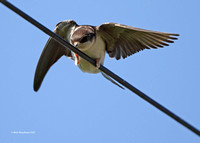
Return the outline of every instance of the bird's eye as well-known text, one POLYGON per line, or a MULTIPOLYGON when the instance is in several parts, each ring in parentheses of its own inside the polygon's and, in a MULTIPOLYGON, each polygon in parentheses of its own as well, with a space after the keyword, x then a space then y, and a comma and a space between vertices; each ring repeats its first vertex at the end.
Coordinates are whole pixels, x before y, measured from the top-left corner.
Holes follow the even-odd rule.
POLYGON ((92 39, 94 35, 95 34, 90 33, 86 35, 81 39, 81 41, 79 42, 83 43, 88 41, 92 39))
POLYGON ((88 35, 84 37, 83 37, 80 42, 83 43, 88 41, 88 35))

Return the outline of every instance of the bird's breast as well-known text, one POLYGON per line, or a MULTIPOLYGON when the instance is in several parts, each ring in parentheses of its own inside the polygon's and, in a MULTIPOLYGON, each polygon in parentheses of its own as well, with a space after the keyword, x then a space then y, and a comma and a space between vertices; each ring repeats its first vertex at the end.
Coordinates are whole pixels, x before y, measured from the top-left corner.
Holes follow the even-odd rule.
MULTIPOLYGON (((95 60, 98 59, 100 59, 100 62, 103 66, 105 55, 105 43, 101 37, 97 35, 97 36, 93 45, 88 50, 84 51, 83 52, 90 57, 95 60)), ((94 66, 85 60, 83 58, 79 57, 79 61, 77 65, 81 70, 81 71, 89 73, 98 73, 101 71, 94 66)))

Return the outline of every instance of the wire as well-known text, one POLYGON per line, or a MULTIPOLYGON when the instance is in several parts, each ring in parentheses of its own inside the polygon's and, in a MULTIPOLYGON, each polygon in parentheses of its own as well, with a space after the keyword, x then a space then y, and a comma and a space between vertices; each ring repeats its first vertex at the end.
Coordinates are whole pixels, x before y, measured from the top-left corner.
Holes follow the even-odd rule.
MULTIPOLYGON (((99 69, 103 72, 108 75, 128 89, 133 92, 146 101, 172 118, 199 136, 200 136, 200 131, 196 128, 190 124, 185 121, 181 118, 166 108, 154 100, 149 97, 145 94, 136 88, 120 77, 105 67, 101 65, 99 69)), ((7 1, 5 0, 0 0, 4 5, 22 17, 41 30, 45 33, 53 38, 61 44, 66 48, 68 48, 75 53, 86 60, 93 65, 96 66, 96 61, 92 59, 82 52, 70 44, 66 42, 66 41, 56 34, 38 22, 22 11, 7 1)))

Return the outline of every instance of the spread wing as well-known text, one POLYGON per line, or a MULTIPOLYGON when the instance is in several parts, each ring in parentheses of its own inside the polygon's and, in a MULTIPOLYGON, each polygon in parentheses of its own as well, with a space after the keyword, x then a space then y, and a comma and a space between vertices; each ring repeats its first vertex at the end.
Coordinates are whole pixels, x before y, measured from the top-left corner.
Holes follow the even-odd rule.
MULTIPOLYGON (((61 56, 66 55, 67 57, 71 57, 71 51, 68 49, 67 49, 57 42, 57 41, 50 37, 47 42, 43 50, 39 60, 37 66, 35 73, 34 82, 34 89, 36 92, 39 88, 46 74, 50 68, 61 56)), ((74 21, 70 20, 66 21, 65 21, 58 23, 54 31, 53 32, 57 34, 63 38, 68 42, 69 42, 69 37, 71 30, 72 27, 77 25, 74 21)))
POLYGON ((106 51, 108 52, 109 56, 113 58, 114 57, 118 60, 122 57, 124 58, 142 50, 147 49, 153 48, 156 49, 160 47, 166 46, 170 45, 167 43, 173 43, 177 38, 175 37, 180 35, 179 34, 167 33, 163 32, 159 32, 142 29, 137 28, 120 24, 114 23, 105 23, 101 25, 97 27, 96 26, 97 31, 105 41, 107 46, 106 51))

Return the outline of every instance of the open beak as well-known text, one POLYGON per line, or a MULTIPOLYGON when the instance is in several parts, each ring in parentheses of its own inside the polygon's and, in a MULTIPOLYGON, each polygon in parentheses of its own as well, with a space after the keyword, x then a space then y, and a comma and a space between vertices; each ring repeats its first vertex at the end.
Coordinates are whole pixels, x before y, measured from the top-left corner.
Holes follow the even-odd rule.
POLYGON ((74 54, 75 58, 75 63, 77 66, 80 62, 79 54, 78 56, 75 52, 74 54))

